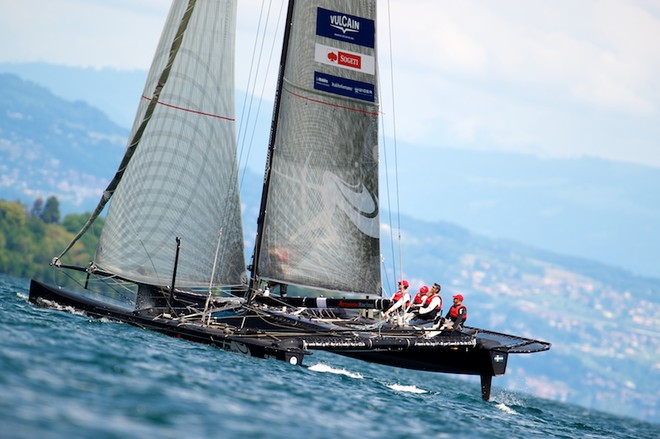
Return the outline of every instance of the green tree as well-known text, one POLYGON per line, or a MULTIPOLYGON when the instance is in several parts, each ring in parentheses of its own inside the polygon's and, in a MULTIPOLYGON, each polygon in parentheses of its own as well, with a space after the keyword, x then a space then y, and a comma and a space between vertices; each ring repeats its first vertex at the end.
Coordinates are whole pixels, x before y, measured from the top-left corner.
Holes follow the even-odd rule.
POLYGON ((42 197, 38 197, 34 202, 30 215, 32 217, 37 218, 41 217, 41 215, 43 211, 43 199, 42 197))
MULTIPOLYGON (((66 216, 61 224, 57 223, 46 224, 41 217, 32 216, 30 209, 19 202, 9 202, 0 200, 0 272, 23 278, 52 279, 56 275, 60 276, 50 265, 52 258, 60 254, 87 219, 90 214, 71 214, 66 216)), ((103 224, 103 218, 98 218, 92 227, 67 254, 65 263, 73 265, 84 266, 90 262, 98 245, 98 240, 103 224)), ((66 276, 62 276, 57 281, 62 285, 73 285, 73 280, 66 276)))
POLYGON ((54 224, 59 222, 60 218, 59 203, 58 199, 54 196, 49 196, 46 202, 40 217, 44 223, 49 224, 54 224))

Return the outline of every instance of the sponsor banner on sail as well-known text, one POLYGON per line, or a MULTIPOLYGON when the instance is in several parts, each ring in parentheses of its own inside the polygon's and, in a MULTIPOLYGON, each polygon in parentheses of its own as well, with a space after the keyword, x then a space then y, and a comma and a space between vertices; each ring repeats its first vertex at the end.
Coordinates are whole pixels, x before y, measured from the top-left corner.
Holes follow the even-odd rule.
POLYGON ((314 72, 314 89, 343 96, 371 102, 375 102, 375 85, 364 82, 318 72, 314 72))
POLYGON ((315 61, 323 64, 335 66, 350 70, 363 72, 372 75, 375 73, 375 58, 371 56, 344 50, 316 43, 315 49, 315 61))
POLYGON ((316 34, 318 35, 367 47, 374 48, 375 36, 375 25, 373 20, 355 16, 325 9, 318 7, 317 12, 316 34))

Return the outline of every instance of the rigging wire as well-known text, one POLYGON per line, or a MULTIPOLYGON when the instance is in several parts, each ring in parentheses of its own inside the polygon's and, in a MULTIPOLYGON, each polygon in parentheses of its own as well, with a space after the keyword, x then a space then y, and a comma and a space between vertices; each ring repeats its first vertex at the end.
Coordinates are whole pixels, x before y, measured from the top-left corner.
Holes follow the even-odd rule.
MULTIPOLYGON (((249 159, 252 149, 262 103, 269 73, 271 69, 272 56, 275 51, 275 45, 278 39, 272 37, 272 43, 266 68, 264 73, 260 92, 257 96, 256 92, 259 74, 259 68, 263 55, 263 51, 271 15, 272 4, 272 0, 268 4, 263 32, 261 32, 262 26, 263 14, 265 2, 262 1, 261 11, 255 36, 252 52, 252 58, 246 88, 246 92, 241 112, 241 129, 237 141, 240 156, 237 169, 240 174, 239 183, 239 191, 244 188, 244 180, 248 167, 249 159), (256 95, 258 103, 255 114, 252 120, 252 107, 256 95), (246 148, 246 141, 248 134, 250 123, 252 126, 250 138, 246 148), (253 75, 255 61, 257 65, 256 71, 253 75), (258 45, 260 54, 256 57, 258 45), (246 112, 247 107, 247 116, 245 116, 246 112)), ((283 8, 285 2, 281 2, 277 20, 274 31, 275 35, 277 35, 280 25, 283 8)))
MULTIPOLYGON (((244 123, 247 130, 247 121, 245 117, 246 108, 248 108, 248 96, 252 98, 253 94, 250 93, 250 88, 255 86, 252 83, 252 75, 255 64, 255 58, 257 51, 257 47, 260 35, 261 24, 263 16, 265 1, 262 0, 260 13, 257 26, 253 48, 251 61, 245 89, 246 91, 241 108, 241 113, 239 129, 237 135, 237 141, 242 138, 244 123)), ((239 166, 242 159, 243 152, 241 147, 241 151, 239 159, 239 166)), ((252 99, 250 99, 249 108, 252 104, 252 99)), ((264 27, 264 34, 265 36, 266 27, 264 27)), ((255 84, 256 82, 256 76, 255 78, 255 84)))
MULTIPOLYGON (((390 66, 390 81, 392 97, 392 120, 394 159, 395 179, 394 184, 395 188, 396 216, 397 214, 396 227, 391 226, 393 223, 392 218, 391 197, 389 173, 386 171, 389 167, 388 163, 385 130, 385 121, 384 114, 381 110, 381 123, 383 127, 382 133, 383 151, 385 166, 385 172, 386 188, 388 204, 388 212, 390 228, 390 242, 392 257, 392 263, 393 275, 396 275, 397 271, 395 257, 395 242, 398 242, 399 266, 399 279, 403 279, 403 260, 401 244, 401 227, 399 195, 398 170, 397 147, 396 120, 396 111, 394 87, 393 53, 392 44, 391 8, 389 0, 387 3, 389 56, 390 66), (393 237, 396 228, 397 238, 393 237)), ((392 284, 396 285, 396 279, 394 279, 392 284)))
MULTIPOLYGON (((207 305, 213 293, 213 287, 216 275, 216 270, 219 258, 224 260, 227 252, 231 250, 230 246, 221 246, 224 226, 220 226, 217 236, 217 243, 211 268, 209 282, 207 292, 208 296, 207 301, 207 305)), ((233 167, 229 177, 230 185, 227 189, 224 199, 219 205, 226 206, 231 204, 232 195, 237 193, 240 187, 238 183, 238 169, 240 160, 237 154, 233 155, 236 166, 233 167)), ((242 107, 243 111, 240 118, 241 123, 238 129, 238 136, 240 137, 243 127, 244 116, 248 93, 246 93, 242 107)), ((220 214, 224 222, 228 221, 232 211, 228 209, 221 209, 220 214)), ((249 90, 250 79, 252 75, 252 69, 254 65, 254 57, 257 51, 253 49, 252 60, 248 80, 247 89, 249 90)), ((223 279, 219 279, 215 283, 221 286, 229 286, 233 287, 242 285, 242 283, 229 285, 223 284, 223 279)), ((263 15, 264 5, 263 0, 260 13, 258 29, 260 29, 263 15)), ((255 48, 259 37, 258 31, 255 37, 255 48)), ((237 152, 237 141, 233 146, 234 151, 237 152)), ((235 87, 232 82, 232 92, 235 93, 235 87)), ((222 41, 212 41, 211 44, 215 42, 222 44, 222 41)), ((236 121, 236 118, 228 120, 236 121)))
MULTIPOLYGON (((241 170, 240 186, 243 187, 243 183, 253 145, 261 108, 264 98, 264 93, 268 79, 268 75, 271 70, 272 59, 275 52, 275 46, 278 40, 277 38, 272 38, 268 59, 261 83, 261 91, 257 94, 256 92, 261 68, 265 42, 270 21, 272 6, 272 0, 268 4, 265 21, 263 27, 263 33, 260 32, 262 28, 261 22, 262 18, 260 17, 253 49, 252 58, 248 80, 246 87, 246 95, 243 104, 241 120, 241 128, 245 123, 245 130, 241 129, 238 138, 240 153, 239 170, 241 170), (252 117, 252 111, 255 97, 257 101, 254 117, 252 117), (259 46, 259 52, 257 56, 257 46, 259 46), (256 61, 256 71, 254 65, 256 61), (247 116, 245 114, 247 107, 247 116)), ((280 27, 283 9, 285 2, 281 2, 273 34, 277 35, 280 27)), ((264 4, 262 1, 262 15, 264 4)))
MULTIPOLYGON (((258 23, 253 46, 252 55, 247 82, 245 88, 246 92, 241 107, 241 111, 240 122, 237 135, 236 143, 238 155, 236 158, 236 166, 232 171, 232 179, 233 185, 237 185, 239 189, 231 188, 227 193, 227 197, 236 192, 240 192, 251 148, 251 143, 248 148, 247 156, 243 163, 244 146, 249 126, 259 71, 260 61, 266 36, 272 3, 272 0, 268 3, 268 8, 264 16, 265 1, 262 1, 258 23), (242 166, 243 172, 239 179, 239 175, 233 173, 239 173, 242 166), (259 46, 259 41, 261 41, 259 53, 257 57, 257 46, 259 46), (262 21, 266 22, 262 27, 262 21)), ((218 255, 222 230, 219 233, 218 244, 208 291, 207 307, 212 293, 212 286, 218 255)), ((223 248, 220 252, 223 256, 228 249, 223 248)), ((257 117, 255 115, 255 126, 257 117)), ((227 204, 227 200, 222 204, 227 204)))
POLYGON ((403 279, 403 255, 401 243, 401 229, 400 206, 398 175, 397 139, 396 126, 396 107, 395 98, 394 75, 393 60, 391 16, 391 12, 390 1, 388 0, 388 25, 389 37, 390 67, 392 102, 392 117, 393 135, 395 162, 395 178, 396 200, 397 226, 397 240, 399 248, 399 260, 400 278, 403 279))
POLYGON ((114 299, 128 305, 134 305, 134 299, 135 291, 126 285, 136 285, 135 283, 123 281, 115 276, 105 277, 102 279, 93 274, 88 278, 86 280, 86 284, 82 282, 79 278, 75 276, 68 270, 58 270, 56 271, 51 271, 51 278, 54 285, 63 285, 63 282, 57 278, 59 274, 62 277, 68 278, 71 282, 76 284, 80 289, 89 291, 88 285, 92 284, 99 285, 97 284, 103 285, 114 293, 114 299))
MULTIPOLYGON (((241 188, 243 183, 243 182, 254 140, 255 132, 256 134, 258 120, 262 103, 264 99, 264 94, 267 82, 269 71, 270 73, 273 56, 275 52, 275 47, 279 39, 273 37, 265 72, 263 78, 261 90, 259 94, 258 104, 257 107, 253 122, 251 134, 244 166, 241 178, 241 188)), ((280 9, 277 15, 277 21, 275 26, 274 35, 278 34, 283 13, 285 2, 280 2, 280 9)), ((263 39, 265 40, 266 33, 264 29, 263 39)), ((269 16, 270 14, 270 4, 269 6, 269 16)), ((256 74, 255 76, 255 84, 256 82, 256 74)), ((262 42, 262 49, 263 47, 263 40, 262 42)), ((243 148, 241 145, 241 151, 243 148)))
MULTIPOLYGON (((251 60, 245 88, 245 94, 241 108, 240 123, 236 143, 238 153, 237 164, 235 171, 239 173, 234 181, 238 184, 238 191, 241 191, 248 166, 249 159, 252 148, 264 93, 270 68, 275 45, 277 38, 273 38, 269 58, 263 78, 260 94, 257 96, 256 91, 257 87, 264 47, 269 26, 273 1, 269 0, 266 12, 265 8, 266 2, 262 1, 252 52, 251 60), (252 114, 255 97, 257 97, 258 102, 254 118, 252 114), (248 135, 252 124, 251 134, 248 135), (247 137, 250 139, 246 146, 247 137)), ((275 27, 275 35, 279 28, 284 2, 282 2, 275 27)))

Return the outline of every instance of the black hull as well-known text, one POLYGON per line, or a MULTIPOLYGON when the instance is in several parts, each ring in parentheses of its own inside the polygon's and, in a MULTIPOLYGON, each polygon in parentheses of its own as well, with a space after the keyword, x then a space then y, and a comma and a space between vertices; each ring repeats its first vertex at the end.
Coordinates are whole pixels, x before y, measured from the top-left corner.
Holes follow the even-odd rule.
POLYGON ((492 356, 498 355, 480 346, 472 348, 448 348, 440 349, 434 348, 403 351, 362 351, 356 352, 335 350, 335 353, 371 362, 403 368, 445 373, 475 375, 486 375, 495 376, 504 374, 506 368, 505 355, 499 362, 503 364, 496 373, 493 367, 492 356))
POLYGON ((459 374, 477 375, 481 377, 483 399, 488 400, 490 396, 491 378, 505 373, 509 353, 500 343, 482 335, 440 335, 433 337, 425 337, 408 329, 383 329, 370 331, 347 329, 277 311, 253 313, 248 310, 216 319, 211 326, 170 317, 164 308, 135 310, 109 304, 105 302, 89 298, 81 294, 31 280, 29 302, 51 307, 55 304, 80 310, 93 317, 104 317, 162 333, 174 337, 215 346, 224 350, 245 354, 260 358, 274 358, 294 364, 302 364, 304 356, 312 350, 322 350, 349 357, 390 366, 426 371, 459 374))
POLYGON ((102 318, 104 317, 161 333, 170 336, 194 342, 212 345, 225 350, 245 354, 259 358, 274 358, 294 364, 301 363, 305 353, 300 344, 292 345, 291 340, 276 342, 255 337, 243 336, 231 336, 220 330, 197 325, 184 324, 169 318, 158 318, 149 313, 144 313, 108 304, 104 302, 88 298, 80 294, 32 280, 30 286, 29 301, 38 305, 51 305, 43 301, 51 302, 64 307, 71 307, 84 312, 91 317, 102 318))

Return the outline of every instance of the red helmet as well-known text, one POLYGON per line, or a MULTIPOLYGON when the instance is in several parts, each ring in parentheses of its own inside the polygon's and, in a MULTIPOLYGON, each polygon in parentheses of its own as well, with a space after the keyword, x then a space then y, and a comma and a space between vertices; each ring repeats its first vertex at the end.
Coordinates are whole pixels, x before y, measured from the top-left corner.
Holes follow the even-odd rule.
POLYGON ((398 282, 399 285, 403 285, 403 287, 408 288, 409 286, 409 284, 407 280, 402 280, 398 282))
POLYGON ((462 295, 460 294, 458 294, 453 296, 454 299, 457 299, 462 302, 464 299, 462 295))
POLYGON ((430 290, 429 289, 426 285, 424 285, 420 288, 419 292, 422 293, 426 293, 430 290))

